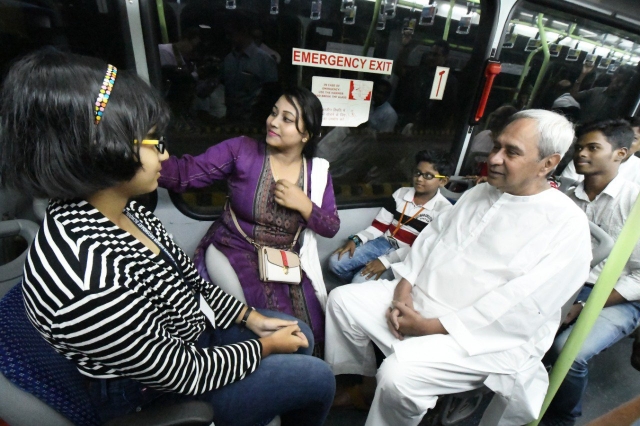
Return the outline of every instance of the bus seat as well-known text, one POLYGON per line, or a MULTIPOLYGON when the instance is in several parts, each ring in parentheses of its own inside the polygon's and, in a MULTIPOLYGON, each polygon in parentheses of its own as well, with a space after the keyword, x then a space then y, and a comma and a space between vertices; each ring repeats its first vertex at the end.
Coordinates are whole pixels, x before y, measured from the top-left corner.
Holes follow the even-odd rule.
POLYGON ((559 187, 560 191, 566 194, 571 189, 575 187, 579 182, 575 179, 563 176, 558 176, 555 178, 559 181, 560 185, 559 187))
POLYGON ((215 284, 227 293, 235 297, 239 300, 246 304, 246 300, 240 283, 236 273, 226 256, 213 245, 211 244, 207 249, 205 255, 205 262, 211 282, 215 284))
MULTIPOLYGON (((478 408, 481 404, 485 396, 491 392, 485 385, 480 388, 456 394, 445 395, 440 398, 437 405, 434 409, 431 415, 429 411, 419 426, 427 426, 440 424, 444 426, 454 425, 471 416, 478 408)), ((592 268, 607 258, 615 242, 612 237, 590 220, 589 224, 591 236, 598 242, 597 246, 592 246, 592 260, 590 266, 592 268)), ((580 287, 567 301, 561 309, 561 314, 560 318, 564 319, 573 305, 576 298, 582 287, 580 287)))
POLYGON ((36 218, 41 222, 44 218, 46 214, 46 210, 49 202, 49 200, 45 198, 34 198, 32 204, 33 212, 36 218))
MULTIPOLYGON (((28 249, 28 248, 15 259, 5 264, 0 266, 0 299, 17 283, 21 280, 23 272, 23 268, 26 258, 28 249)), ((15 220, 0 221, 0 238, 10 237, 19 235, 24 238, 29 246, 31 245, 39 228, 37 224, 31 221, 23 219, 13 219, 15 220)))
MULTIPOLYGON (((45 423, 52 426, 99 425, 100 421, 87 392, 85 379, 72 362, 56 352, 42 337, 29 321, 23 303, 22 285, 18 284, 11 289, 0 302, 0 417, 12 426, 27 426, 45 423)), ((107 425, 131 426, 136 425, 160 426, 179 425, 211 425, 213 418, 213 410, 210 404, 199 401, 189 402, 153 408, 111 420, 107 425)))
POLYGON ((462 176, 450 176, 448 182, 445 188, 440 188, 440 193, 446 198, 453 204, 455 204, 465 191, 475 186, 475 182, 462 176), (463 191, 458 192, 461 188, 463 191))

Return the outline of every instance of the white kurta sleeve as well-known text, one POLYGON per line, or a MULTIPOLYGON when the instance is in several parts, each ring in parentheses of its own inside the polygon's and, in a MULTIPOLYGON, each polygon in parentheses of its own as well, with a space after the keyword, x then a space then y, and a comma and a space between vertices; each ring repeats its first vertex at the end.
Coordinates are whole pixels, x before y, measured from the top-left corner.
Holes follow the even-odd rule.
POLYGON ((439 318, 445 329, 471 356, 505 350, 517 347, 529 341, 544 324, 552 319, 557 321, 559 326, 561 308, 583 284, 589 275, 589 263, 591 259, 589 227, 586 217, 575 217, 569 223, 557 230, 549 230, 550 243, 546 252, 535 266, 523 274, 488 293, 469 306, 439 318))
POLYGON ((445 228, 445 224, 452 210, 451 208, 436 217, 418 236, 409 250, 404 260, 400 263, 393 263, 391 267, 394 273, 395 278, 405 278, 413 287, 431 249, 437 241, 441 230, 445 228))

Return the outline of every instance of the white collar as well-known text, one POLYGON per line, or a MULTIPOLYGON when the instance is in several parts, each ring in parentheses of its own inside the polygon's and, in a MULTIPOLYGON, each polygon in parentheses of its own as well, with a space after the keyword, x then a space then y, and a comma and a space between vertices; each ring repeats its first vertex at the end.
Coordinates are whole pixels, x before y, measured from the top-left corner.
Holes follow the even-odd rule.
MULTIPOLYGON (((593 201, 596 201, 603 193, 613 198, 617 197, 625 183, 625 179, 618 173, 614 179, 606 186, 602 192, 595 197, 593 201)), ((584 181, 582 181, 576 188, 574 192, 576 198, 583 200, 583 201, 592 202, 587 195, 584 188, 584 181)))

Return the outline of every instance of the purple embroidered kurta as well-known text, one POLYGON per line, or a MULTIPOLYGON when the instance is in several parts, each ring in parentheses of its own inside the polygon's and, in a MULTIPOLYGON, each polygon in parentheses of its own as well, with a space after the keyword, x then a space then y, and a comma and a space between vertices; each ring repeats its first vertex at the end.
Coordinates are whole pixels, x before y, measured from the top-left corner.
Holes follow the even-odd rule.
MULTIPOLYGON (((227 180, 230 203, 244 232, 258 243, 276 248, 289 249, 299 225, 307 227, 324 237, 333 237, 339 229, 339 220, 336 207, 331 177, 328 177, 321 207, 314 204, 309 220, 305 221, 298 211, 288 209, 277 204, 274 198, 275 183, 266 152, 266 144, 241 135, 210 147, 206 152, 198 156, 185 155, 179 159, 172 156, 162 164, 160 186, 178 192, 205 187, 218 180, 227 180)), ((228 258, 240 281, 248 304, 257 308, 271 309, 292 315, 304 321, 312 327, 315 340, 319 343, 324 341, 324 315, 309 278, 304 274, 300 286, 281 283, 266 283, 259 280, 257 252, 255 248, 245 240, 235 227, 229 211, 225 210, 220 217, 210 228, 196 250, 194 261, 201 275, 209 280, 204 257, 207 247, 212 244, 228 258)), ((310 197, 312 161, 307 161, 307 195, 310 197)), ((302 188, 302 171, 297 184, 302 188)))

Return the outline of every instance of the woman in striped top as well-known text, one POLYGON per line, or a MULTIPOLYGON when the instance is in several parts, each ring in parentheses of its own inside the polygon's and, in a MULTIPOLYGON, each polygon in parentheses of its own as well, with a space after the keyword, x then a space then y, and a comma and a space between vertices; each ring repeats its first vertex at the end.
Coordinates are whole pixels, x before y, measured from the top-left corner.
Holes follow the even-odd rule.
POLYGON ((156 190, 162 160, 169 156, 160 137, 169 119, 167 108, 157 94, 134 74, 122 71, 95 59, 46 50, 27 56, 12 67, 1 91, 0 175, 4 184, 52 199, 41 228, 31 248, 25 266, 23 289, 27 314, 36 328, 59 353, 76 363, 80 372, 88 377, 97 407, 104 420, 155 404, 187 398, 205 399, 213 404, 216 425, 262 424, 280 414, 284 425, 322 425, 336 389, 333 374, 324 362, 310 356, 314 342, 309 327, 284 314, 253 310, 199 276, 192 262, 172 240, 156 216, 130 198, 156 190), (208 325, 200 308, 202 300, 214 311, 208 325))

